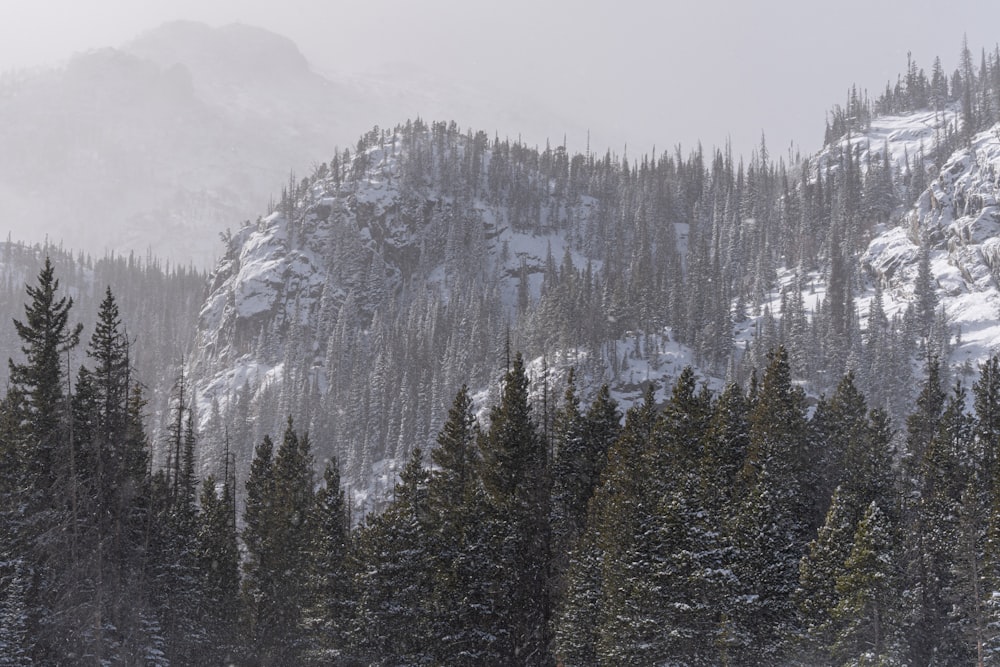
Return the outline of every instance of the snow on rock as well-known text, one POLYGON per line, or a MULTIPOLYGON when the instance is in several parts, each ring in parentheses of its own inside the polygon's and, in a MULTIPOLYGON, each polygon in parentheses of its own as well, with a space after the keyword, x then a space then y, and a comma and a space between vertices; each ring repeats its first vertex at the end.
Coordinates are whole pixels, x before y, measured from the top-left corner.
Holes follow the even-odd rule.
MULTIPOLYGON (((930 246, 931 269, 939 298, 958 342, 953 354, 953 363, 979 362, 1000 349, 1000 210, 1000 124, 974 136, 968 147, 958 150, 949 157, 899 226, 880 232, 869 244, 861 261, 887 289, 888 305, 899 309, 912 299, 922 237, 930 246)), ((889 149, 896 160, 902 152, 914 156, 914 140, 927 149, 935 133, 935 117, 939 126, 944 115, 925 113, 874 121, 871 134, 853 141, 869 140, 873 149, 879 137, 888 142, 889 149)))

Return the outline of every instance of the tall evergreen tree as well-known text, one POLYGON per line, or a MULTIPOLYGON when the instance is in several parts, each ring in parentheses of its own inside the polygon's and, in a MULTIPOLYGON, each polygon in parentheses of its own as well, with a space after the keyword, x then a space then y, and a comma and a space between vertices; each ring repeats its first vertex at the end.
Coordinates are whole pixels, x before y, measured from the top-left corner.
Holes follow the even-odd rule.
POLYGON ((970 450, 973 430, 971 419, 965 412, 965 391, 957 385, 937 423, 936 431, 924 451, 919 470, 918 498, 911 510, 914 526, 907 533, 908 588, 906 595, 908 616, 906 620, 910 638, 910 659, 916 663, 971 661, 974 654, 964 640, 961 620, 954 617, 953 612, 963 608, 962 591, 963 585, 956 567, 956 546, 961 544, 960 520, 963 515, 962 501, 969 469, 967 456, 970 450))
POLYGON ((579 611, 564 614, 566 619, 560 651, 570 658, 576 655, 575 664, 593 664, 587 660, 594 654, 597 664, 641 664, 645 659, 643 648, 647 640, 658 633, 659 626, 655 618, 649 619, 633 613, 637 601, 650 598, 652 582, 632 570, 641 565, 639 538, 647 527, 642 485, 647 472, 645 451, 653 432, 657 417, 653 386, 648 385, 642 403, 630 409, 621 435, 612 446, 605 474, 593 501, 587 531, 595 534, 583 542, 589 550, 580 552, 571 566, 568 604, 579 606, 579 611), (583 604, 596 596, 600 596, 596 608, 583 604), (598 573, 591 573, 596 566, 598 573))
POLYGON ((273 445, 268 437, 258 446, 247 483, 247 495, 243 536, 247 551, 244 567, 243 593, 249 646, 264 664, 285 664, 298 661, 305 646, 301 601, 308 598, 310 544, 313 530, 314 500, 310 446, 308 435, 298 436, 290 417, 281 444, 272 460, 273 445))
POLYGON ((493 584, 496 630, 495 635, 502 638, 504 659, 509 663, 548 665, 551 661, 548 576, 550 551, 548 527, 549 470, 546 447, 532 420, 528 391, 529 383, 521 354, 517 353, 504 379, 501 402, 490 410, 490 428, 482 434, 479 445, 482 461, 480 474, 489 502, 488 526, 500 549, 496 555, 493 584))
POLYGON ((16 485, 19 497, 17 513, 10 525, 24 576, 22 580, 27 615, 24 635, 31 645, 25 652, 33 659, 42 662, 63 659, 67 651, 63 645, 65 625, 84 624, 88 604, 75 597, 74 588, 84 574, 74 568, 75 560, 80 553, 80 479, 76 466, 78 459, 71 436, 66 384, 67 354, 78 344, 82 325, 70 326, 69 316, 73 303, 71 297, 58 297, 59 283, 50 260, 47 256, 35 285, 25 288, 31 303, 25 304, 25 320, 14 320, 15 329, 21 341, 22 363, 9 360, 10 380, 16 401, 8 404, 17 409, 20 428, 11 435, 18 438, 16 485))
POLYGON ((769 355, 769 363, 750 413, 750 435, 748 453, 740 484, 744 488, 730 527, 736 549, 734 572, 739 579, 745 604, 734 612, 735 634, 742 645, 734 648, 737 655, 779 662, 785 654, 787 638, 797 635, 796 617, 792 596, 799 580, 799 561, 805 552, 814 510, 809 500, 810 462, 803 391, 792 384, 786 352, 780 348, 769 355))
POLYGON ((203 654, 198 659, 219 664, 234 662, 237 650, 237 625, 239 605, 239 552, 237 539, 235 497, 229 481, 222 482, 221 493, 214 475, 204 479, 201 489, 197 555, 200 592, 204 607, 198 611, 200 619, 206 629, 207 639, 203 654))
POLYGON ((358 597, 355 634, 357 650, 367 665, 423 664, 432 660, 433 652, 429 632, 432 563, 426 534, 428 474, 422 463, 422 451, 415 447, 395 489, 395 498, 387 510, 372 518, 359 537, 358 555, 363 565, 356 578, 358 597))
POLYGON ((856 530, 850 552, 843 565, 843 571, 836 576, 835 585, 839 600, 831 615, 839 625, 830 649, 836 664, 906 665, 906 644, 903 632, 898 597, 902 582, 902 569, 899 560, 896 533, 889 517, 873 501, 866 510, 856 530))
POLYGON ((309 598, 301 603, 304 608, 304 620, 308 643, 306 659, 311 663, 322 664, 346 660, 349 650, 350 623, 354 612, 355 596, 350 567, 351 547, 350 511, 341 484, 340 468, 335 458, 327 462, 323 475, 324 485, 317 493, 312 523, 314 531, 310 552, 309 575, 309 598))
POLYGON ((430 453, 436 467, 431 473, 428 488, 430 547, 434 563, 433 608, 430 633, 436 643, 434 650, 435 659, 447 664, 468 662, 486 664, 498 659, 498 639, 491 634, 493 608, 484 563, 490 563, 491 544, 485 533, 485 497, 479 478, 479 463, 477 447, 479 428, 467 388, 463 386, 456 395, 446 421, 437 438, 438 446, 430 453))

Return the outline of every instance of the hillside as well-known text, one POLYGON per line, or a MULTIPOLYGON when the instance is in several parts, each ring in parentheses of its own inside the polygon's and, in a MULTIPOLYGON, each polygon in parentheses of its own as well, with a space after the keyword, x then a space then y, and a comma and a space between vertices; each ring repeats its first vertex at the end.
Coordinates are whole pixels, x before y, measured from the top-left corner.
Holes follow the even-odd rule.
MULTIPOLYGON (((765 144, 744 164, 727 155, 572 156, 561 147, 540 150, 446 124, 413 122, 364 135, 356 151, 339 154, 289 191, 273 212, 229 236, 201 314, 190 374, 195 380, 203 426, 214 443, 228 427, 240 466, 248 465, 252 443, 280 429, 289 414, 311 433, 321 458, 337 456, 352 484, 367 489, 375 477, 389 489, 394 468, 414 446, 432 446, 453 394, 464 382, 478 392, 503 371, 507 345, 530 356, 535 392, 559 394, 567 368, 574 366, 587 396, 607 382, 626 407, 641 396, 642 384, 653 381, 662 399, 683 365, 694 364, 709 385, 719 389, 725 380, 745 381, 774 345, 785 344, 799 380, 814 397, 830 391, 841 374, 851 369, 872 400, 902 422, 913 397, 903 377, 920 378, 926 354, 948 354, 966 373, 991 350, 976 325, 986 311, 968 306, 970 293, 987 302, 996 297, 995 285, 967 281, 988 259, 968 239, 987 241, 988 230, 959 232, 973 223, 934 205, 961 190, 979 193, 986 170, 958 152, 947 160, 939 178, 924 151, 951 130, 956 114, 923 112, 878 118, 798 165, 771 162, 765 144), (933 304, 922 307, 917 283, 921 255, 929 258, 933 304), (911 230, 932 225, 942 232, 928 235, 924 256, 911 230), (926 192, 912 174, 919 168, 929 174, 926 192)), ((988 155, 991 132, 977 136, 978 155, 988 155)), ((206 472, 218 464, 219 451, 206 451, 203 460, 206 472)), ((982 228, 990 213, 969 210, 982 228)))

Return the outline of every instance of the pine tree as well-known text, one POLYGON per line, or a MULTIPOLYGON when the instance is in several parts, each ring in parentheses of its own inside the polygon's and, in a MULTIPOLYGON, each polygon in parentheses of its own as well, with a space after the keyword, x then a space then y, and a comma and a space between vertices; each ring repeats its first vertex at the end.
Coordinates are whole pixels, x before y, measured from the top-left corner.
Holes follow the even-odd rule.
POLYGON ((976 425, 976 438, 980 460, 976 485, 981 491, 980 515, 985 517, 985 524, 982 528, 983 533, 982 594, 986 599, 982 606, 985 626, 983 633, 984 652, 989 659, 994 659, 1000 649, 1000 596, 994 592, 1000 590, 1000 489, 1000 456, 996 450, 1000 445, 1000 413, 997 408, 1000 401, 1000 358, 994 355, 980 366, 980 376, 973 388, 976 425))
POLYGON ((737 384, 729 383, 715 402, 707 433, 705 437, 699 466, 701 487, 699 504, 704 512, 699 522, 704 530, 700 546, 704 563, 700 584, 710 607, 717 611, 711 630, 716 651, 716 662, 724 664, 728 663, 730 647, 738 648, 740 641, 734 630, 733 620, 739 616, 738 593, 741 587, 731 568, 738 558, 732 537, 724 527, 731 521, 734 501, 742 496, 740 485, 740 471, 746 457, 749 444, 748 401, 737 384))
POLYGON ((297 661, 305 645, 300 601, 307 598, 310 544, 313 528, 314 500, 310 446, 308 436, 298 436, 290 417, 280 447, 272 459, 273 443, 266 437, 257 449, 248 480, 243 539, 248 551, 244 566, 243 594, 249 647, 266 664, 284 664, 297 661))
POLYGON ((750 435, 747 460, 741 474, 743 491, 730 527, 736 550, 734 571, 740 582, 743 605, 734 611, 735 634, 742 645, 733 648, 735 655, 755 655, 769 661, 779 661, 787 649, 786 641, 797 634, 792 594, 798 584, 800 559, 804 555, 814 509, 809 501, 810 468, 803 391, 792 384, 786 352, 780 348, 769 355, 769 363, 750 412, 750 435))
POLYGON ((799 568, 799 581, 794 597, 800 617, 802 635, 800 659, 807 663, 819 664, 823 662, 839 631, 838 623, 833 614, 840 600, 835 584, 845 571, 845 563, 851 551, 856 524, 846 495, 839 486, 835 491, 824 524, 820 527, 817 537, 809 545, 807 555, 802 558, 799 568))
POLYGON ((356 650, 367 664, 378 665, 421 664, 430 661, 433 649, 429 636, 429 604, 431 593, 431 561, 427 546, 425 523, 427 516, 427 489, 428 473, 423 467, 421 449, 415 448, 395 488, 395 498, 387 510, 378 516, 372 517, 359 536, 358 555, 363 566, 355 580, 359 593, 355 631, 356 650))
POLYGON ((898 597, 902 582, 902 569, 899 561, 894 528, 891 521, 874 501, 866 510, 856 530, 849 556, 845 560, 842 571, 836 576, 835 585, 839 600, 831 615, 838 624, 831 652, 836 664, 906 665, 906 645, 902 629, 898 597))
POLYGON ((271 601, 277 594, 279 582, 275 581, 280 566, 278 554, 273 543, 276 519, 272 504, 275 493, 273 441, 266 435, 256 449, 246 484, 246 497, 244 515, 244 527, 241 536, 246 549, 246 557, 243 563, 242 589, 245 639, 253 645, 254 650, 268 649, 274 640, 270 632, 267 615, 271 601))
POLYGON ((574 622, 562 631, 567 640, 559 649, 568 656, 578 655, 576 664, 594 664, 586 661, 593 653, 598 664, 642 664, 646 658, 643 649, 649 638, 658 634, 660 627, 655 618, 650 619, 634 613, 637 601, 653 597, 652 583, 634 570, 642 566, 639 539, 648 526, 642 484, 647 473, 645 452, 658 416, 651 384, 646 390, 643 403, 630 409, 621 435, 610 450, 607 469, 592 503, 591 520, 586 531, 593 532, 593 553, 581 553, 580 568, 598 567, 599 579, 585 569, 575 574, 571 566, 571 583, 567 604, 580 606, 589 598, 601 596, 596 609, 581 607, 581 611, 568 617, 574 622), (592 647, 589 636, 595 634, 592 647), (597 580, 600 586, 594 590, 597 580))
POLYGON ((204 604, 199 614, 206 629, 207 640, 204 652, 198 659, 218 664, 234 661, 237 648, 236 623, 239 606, 239 553, 237 540, 235 498, 228 480, 223 483, 220 494, 216 479, 211 475, 203 481, 200 497, 200 511, 198 525, 198 549, 197 554, 200 594, 204 604))
POLYGON ((960 520, 963 515, 962 500, 969 469, 967 456, 971 446, 972 434, 972 419, 964 413, 965 393, 961 386, 956 386, 937 425, 936 431, 924 452, 919 471, 918 501, 912 509, 915 525, 907 534, 908 589, 905 594, 908 604, 907 633, 910 637, 910 660, 922 663, 934 660, 971 662, 973 654, 969 644, 963 642, 962 619, 952 616, 957 604, 962 616, 968 609, 961 600, 962 582, 956 570, 956 545, 961 544, 960 520))
POLYGON ((131 387, 132 359, 116 301, 109 287, 99 308, 97 324, 87 349, 87 356, 92 366, 80 367, 73 402, 73 439, 79 480, 81 528, 91 539, 84 559, 89 559, 95 608, 92 652, 102 661, 126 660, 141 653, 151 640, 143 630, 142 614, 148 603, 146 590, 135 587, 146 571, 149 558, 145 552, 145 541, 149 519, 148 494, 148 446, 143 427, 141 391, 131 387))
POLYGON ((429 524, 429 544, 434 572, 430 636, 435 638, 434 659, 446 664, 475 663, 487 664, 493 659, 496 640, 490 636, 492 605, 483 557, 492 545, 483 533, 485 500, 479 477, 479 461, 476 447, 479 431, 468 389, 464 385, 456 395, 431 455, 436 467, 431 473, 428 486, 429 524))
POLYGON ((556 579, 560 578, 565 570, 569 554, 583 529, 587 503, 592 489, 591 464, 586 447, 584 418, 580 411, 580 404, 576 391, 574 372, 571 368, 567 381, 563 404, 556 413, 553 426, 554 459, 552 465, 552 484, 551 515, 553 560, 556 579))
MULTIPOLYGON (((151 555, 150 574, 152 591, 160 627, 173 660, 191 662, 204 651, 209 640, 202 613, 205 608, 198 564, 198 511, 196 503, 196 484, 193 470, 195 439, 189 422, 188 432, 178 431, 168 434, 168 448, 181 454, 180 462, 156 473, 150 493, 151 519, 149 546, 151 555)), ((189 409, 181 400, 175 407, 171 422, 180 425, 189 409)))
POLYGON ((8 404, 17 409, 20 428, 10 435, 19 436, 16 481, 18 509, 11 526, 20 575, 16 578, 24 584, 25 636, 31 645, 24 650, 33 660, 43 662, 61 659, 79 647, 62 647, 65 623, 84 623, 76 588, 83 574, 73 568, 80 549, 80 489, 72 438, 68 437, 70 419, 65 391, 64 356, 78 344, 82 325, 69 326, 69 315, 74 300, 56 296, 60 286, 47 256, 36 285, 26 287, 30 303, 25 305, 25 321, 13 320, 25 360, 20 363, 9 360, 10 381, 15 401, 8 404))
POLYGON ((479 447, 482 457, 480 473, 489 502, 487 524, 500 549, 496 554, 495 578, 491 579, 495 608, 496 636, 501 638, 505 661, 544 665, 550 661, 548 568, 550 552, 548 526, 549 474, 546 447, 532 420, 528 391, 529 384, 522 357, 518 352, 504 380, 501 401, 490 410, 490 426, 480 439, 479 447))
MULTIPOLYGON (((867 443, 868 429, 865 399, 854 383, 854 375, 850 372, 839 382, 830 402, 820 401, 810 425, 815 435, 817 458, 817 478, 813 495, 813 506, 821 511, 829 506, 833 489, 842 484, 848 475, 859 472, 846 467, 848 451, 852 446, 857 447, 862 443, 867 443)), ((853 527, 867 503, 851 509, 850 520, 853 527)), ((854 502, 853 487, 845 500, 854 502)), ((867 484, 869 480, 862 480, 861 484, 867 484)))
POLYGON ((309 597, 301 603, 304 608, 304 624, 307 636, 307 659, 310 663, 321 664, 346 660, 351 619, 354 612, 355 594, 349 566, 351 543, 350 515, 345 495, 340 483, 340 469, 335 458, 327 462, 323 475, 324 485, 317 492, 312 523, 314 532, 310 549, 309 580, 309 597))
MULTIPOLYGON (((647 654, 658 662, 673 659, 695 664, 711 664, 716 659, 712 589, 716 577, 708 573, 717 562, 713 549, 718 546, 713 534, 714 527, 705 523, 706 506, 702 504, 702 486, 699 474, 704 442, 712 414, 711 398, 707 390, 697 391, 693 369, 687 367, 681 373, 663 410, 645 454, 647 459, 643 498, 651 515, 643 521, 650 527, 639 539, 638 557, 650 563, 646 577, 652 583, 655 594, 645 601, 636 600, 636 612, 672 629, 653 639, 646 648, 647 654)), ((641 573, 644 567, 637 563, 636 572, 641 573)))

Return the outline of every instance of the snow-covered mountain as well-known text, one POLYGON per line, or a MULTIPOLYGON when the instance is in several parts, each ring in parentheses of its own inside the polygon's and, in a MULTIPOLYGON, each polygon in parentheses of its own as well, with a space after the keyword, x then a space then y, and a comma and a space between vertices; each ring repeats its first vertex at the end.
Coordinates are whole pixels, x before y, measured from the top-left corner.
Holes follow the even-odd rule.
MULTIPOLYGON (((202 310, 192 366, 204 429, 211 430, 213 414, 254 416, 232 427, 240 434, 238 460, 248 462, 255 439, 279 427, 289 413, 306 422, 322 456, 337 455, 357 478, 433 439, 453 394, 465 381, 485 386, 501 363, 504 332, 517 317, 520 302, 540 299, 544 274, 554 259, 596 272, 601 265, 573 247, 559 221, 571 217, 583 224, 595 216, 594 199, 583 196, 559 210, 546 211, 530 226, 517 218, 524 212, 481 180, 500 161, 485 134, 462 135, 455 125, 435 124, 431 129, 419 122, 384 133, 370 133, 362 140, 363 152, 322 166, 269 215, 234 232, 212 278, 210 294, 202 310), (482 192, 469 192, 467 176, 448 172, 460 161, 478 177, 482 192)), ((209 463, 219 452, 208 452, 209 463)))
MULTIPOLYGON (((356 150, 322 164, 269 214, 230 235, 201 314, 191 371, 206 433, 233 433, 239 464, 247 465, 255 442, 293 415, 313 436, 318 457, 338 456, 351 483, 369 488, 373 477, 389 488, 395 464, 414 446, 431 446, 455 390, 467 382, 485 407, 509 346, 529 353, 537 387, 556 405, 566 369, 575 365, 586 395, 607 381, 626 407, 653 380, 662 397, 684 364, 699 365, 703 379, 715 388, 727 379, 744 379, 769 345, 785 342, 806 386, 815 396, 828 391, 841 372, 854 369, 864 387, 901 417, 914 385, 898 374, 920 372, 925 345, 949 351, 955 372, 966 373, 994 350, 998 311, 995 173, 1000 147, 997 130, 981 133, 934 168, 940 142, 955 129, 955 111, 882 117, 826 148, 787 177, 794 184, 781 192, 777 168, 754 155, 745 173, 719 153, 712 173, 685 192, 701 155, 626 162, 614 156, 571 156, 561 147, 541 151, 459 130, 456 125, 415 123, 365 135, 356 150), (915 312, 922 255, 926 257, 938 316, 935 344, 919 328, 915 312), (843 248, 851 279, 835 286, 836 263, 822 246, 843 248), (860 198, 853 227, 844 221, 854 178, 860 198), (881 308, 880 336, 871 330, 875 307, 881 308), (877 193, 877 174, 884 175, 890 191, 877 193)), ((210 470, 220 452, 208 450, 202 463, 210 470)))

